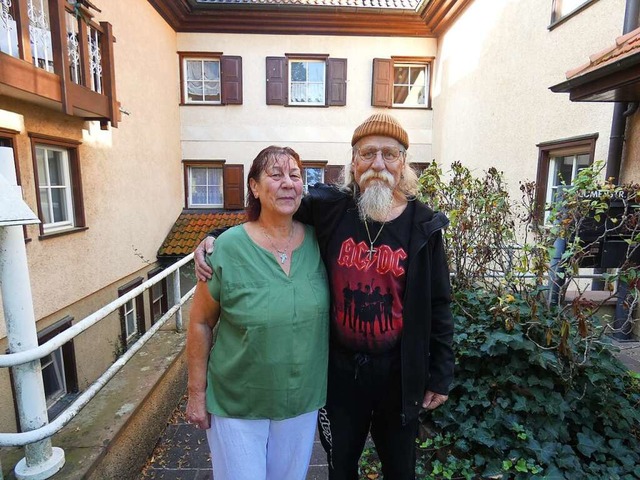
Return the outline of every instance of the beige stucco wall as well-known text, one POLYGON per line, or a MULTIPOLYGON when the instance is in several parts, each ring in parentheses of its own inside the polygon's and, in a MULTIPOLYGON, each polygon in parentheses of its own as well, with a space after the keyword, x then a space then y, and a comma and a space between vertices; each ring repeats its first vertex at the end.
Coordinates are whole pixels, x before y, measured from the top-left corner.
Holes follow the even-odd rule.
POLYGON ((410 160, 423 161, 431 158, 432 128, 432 111, 423 109, 376 109, 371 106, 372 61, 374 57, 388 58, 392 56, 433 56, 437 52, 435 39, 370 37, 251 35, 178 33, 178 51, 221 52, 227 55, 238 55, 242 57, 243 71, 243 105, 214 107, 208 106, 184 106, 180 108, 182 149, 183 159, 225 159, 229 163, 244 163, 246 172, 251 161, 260 150, 270 144, 288 145, 295 149, 304 160, 320 160, 335 164, 346 163, 349 159, 351 136, 355 127, 375 111, 388 111, 400 120, 407 130, 411 141, 410 160), (265 58, 269 56, 284 56, 285 53, 305 53, 328 54, 332 57, 347 58, 347 105, 343 107, 290 107, 266 105, 265 58))
MULTIPOLYGON (((30 239, 26 247, 35 314, 39 330, 69 315, 78 321, 118 297, 116 289, 140 274, 144 277, 156 260, 156 252, 183 206, 182 174, 179 132, 179 72, 177 68, 176 35, 146 0, 120 2, 92 0, 101 11, 94 20, 111 22, 116 40, 114 49, 117 98, 130 115, 123 115, 118 127, 102 131, 97 123, 65 115, 59 112, 4 96, 0 97, 0 110, 8 111, 0 116, 0 127, 19 131, 16 142, 24 199, 37 212, 29 132, 81 141, 79 152, 84 204, 87 230, 40 240, 38 227, 34 225, 27 228, 30 239)), ((75 340, 75 353, 80 387, 84 388, 106 369, 113 360, 120 333, 119 320, 116 313, 75 340)), ((11 431, 14 427, 11 392, 6 368, 0 374, 0 404, 8 406, 0 412, 0 431, 11 431)), ((4 321, 0 321, 0 349, 6 348, 4 321)), ((144 303, 149 325, 148 297, 145 293, 144 303)))
POLYGON ((600 0, 552 30, 548 30, 552 1, 538 2, 527 0, 475 0, 439 42, 434 90, 434 158, 447 165, 456 160, 479 170, 494 166, 504 171, 513 191, 517 191, 519 180, 535 180, 538 154, 537 143, 598 132, 595 160, 606 160, 612 113, 612 104, 570 102, 568 94, 554 94, 547 88, 564 80, 565 72, 589 61, 589 56, 611 45, 621 33, 625 0, 600 0))

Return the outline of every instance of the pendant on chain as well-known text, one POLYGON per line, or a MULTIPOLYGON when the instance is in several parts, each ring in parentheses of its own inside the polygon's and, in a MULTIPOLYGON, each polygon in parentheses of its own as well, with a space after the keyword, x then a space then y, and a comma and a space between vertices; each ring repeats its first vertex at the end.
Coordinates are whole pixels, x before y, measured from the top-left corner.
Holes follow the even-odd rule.
POLYGON ((368 260, 371 261, 374 255, 377 251, 378 250, 374 248, 374 244, 372 243, 370 243, 370 247, 368 251, 368 260))
POLYGON ((284 251, 276 250, 280 258, 281 264, 284 264, 286 261, 288 257, 286 251, 284 251))

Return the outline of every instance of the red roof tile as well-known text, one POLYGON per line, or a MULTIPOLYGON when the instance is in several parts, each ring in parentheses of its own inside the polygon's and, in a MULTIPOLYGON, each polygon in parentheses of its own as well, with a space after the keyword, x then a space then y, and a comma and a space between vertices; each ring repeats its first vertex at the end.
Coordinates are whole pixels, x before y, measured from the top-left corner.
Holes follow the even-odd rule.
POLYGON ((200 213, 186 212, 181 213, 168 234, 160 248, 157 255, 158 257, 169 256, 185 256, 192 252, 201 240, 213 229, 223 227, 236 225, 246 221, 246 216, 244 211, 235 211, 233 212, 204 212, 200 213))
POLYGON ((601 51, 590 56, 589 62, 571 70, 566 73, 567 80, 580 76, 600 68, 607 64, 613 63, 633 54, 640 53, 640 28, 639 28, 617 38, 615 44, 601 51))

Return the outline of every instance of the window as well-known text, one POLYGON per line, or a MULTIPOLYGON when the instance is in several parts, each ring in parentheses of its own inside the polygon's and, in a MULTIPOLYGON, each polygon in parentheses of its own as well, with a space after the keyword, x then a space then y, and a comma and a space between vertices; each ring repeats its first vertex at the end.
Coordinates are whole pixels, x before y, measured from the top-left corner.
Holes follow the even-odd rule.
MULTIPOLYGON (((150 301, 151 323, 155 323, 162 315, 168 311, 167 290, 168 292, 167 278, 165 277, 149 289, 150 301)), ((148 278, 150 279, 164 270, 160 266, 148 272, 148 278)))
POLYGON ((325 105, 325 72, 326 62, 317 60, 289 60, 289 94, 290 104, 325 105))
POLYGON ((31 135, 34 164, 34 169, 37 187, 38 213, 41 222, 40 226, 41 236, 79 229, 85 226, 80 171, 77 145, 80 143, 40 136, 31 135))
POLYGON ((17 17, 15 3, 3 1, 0 13, 0 51, 14 57, 19 57, 18 42, 18 35, 16 19, 17 17))
MULTIPOLYGON (((50 422, 65 409, 75 397, 78 391, 77 375, 73 340, 71 340, 41 359, 41 372, 43 380, 48 416, 50 422)), ((67 316, 58 322, 38 333, 39 344, 43 344, 70 327, 73 319, 67 316)))
POLYGON ((346 106, 347 59, 331 58, 327 55, 303 54, 286 54, 286 57, 266 57, 266 104, 271 105, 310 106, 346 106))
POLYGON ((324 183, 325 179, 325 167, 327 162, 318 161, 320 162, 303 162, 303 175, 304 193, 308 192, 308 187, 316 184, 317 183, 324 183))
POLYGON ((418 176, 421 176, 424 170, 429 166, 429 162, 410 162, 410 164, 411 168, 415 171, 418 176))
POLYGON ((219 53, 197 53, 179 52, 181 67, 181 103, 195 105, 219 105, 242 104, 242 58, 237 56, 225 56, 219 53))
POLYGON ((223 169, 220 167, 194 166, 189 166, 189 182, 188 186, 189 192, 189 201, 188 205, 190 208, 215 207, 223 207, 223 190, 222 179, 223 169))
POLYGON ((208 208, 244 209, 244 173, 243 165, 226 165, 223 160, 197 161, 185 160, 185 207, 195 209, 208 208))
POLYGON ((377 58, 373 60, 372 105, 382 107, 405 108, 430 108, 430 86, 432 57, 393 57, 389 59, 383 59, 377 58))
POLYGON ((597 1, 598 0, 552 0, 552 4, 551 27, 578 13, 597 1))
POLYGON ((580 137, 542 143, 538 145, 539 150, 538 169, 536 183, 536 202, 539 218, 547 220, 548 215, 545 211, 544 218, 542 214, 547 204, 554 202, 562 185, 570 185, 580 171, 593 163, 595 151, 595 144, 599 134, 593 134, 580 137))
MULTIPOLYGON (((141 294, 126 302, 120 309, 121 332, 122 336, 122 344, 125 349, 140 336, 145 333, 146 329, 144 316, 143 295, 141 294)), ((142 284, 142 277, 137 277, 118 289, 118 296, 121 297, 138 286, 142 284)))

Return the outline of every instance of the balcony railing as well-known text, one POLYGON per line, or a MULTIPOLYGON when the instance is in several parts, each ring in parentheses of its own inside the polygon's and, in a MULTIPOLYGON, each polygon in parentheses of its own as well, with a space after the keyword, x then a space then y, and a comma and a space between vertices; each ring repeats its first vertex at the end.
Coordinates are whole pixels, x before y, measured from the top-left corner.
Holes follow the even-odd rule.
POLYGON ((92 5, 84 0, 0 0, 0 84, 9 87, 9 95, 13 89, 31 94, 30 99, 37 103, 40 98, 54 101, 59 104, 61 110, 67 114, 100 121, 105 129, 108 121, 116 128, 119 118, 119 106, 116 98, 113 56, 114 39, 111 26, 108 22, 93 22, 93 14, 87 5, 92 5))

